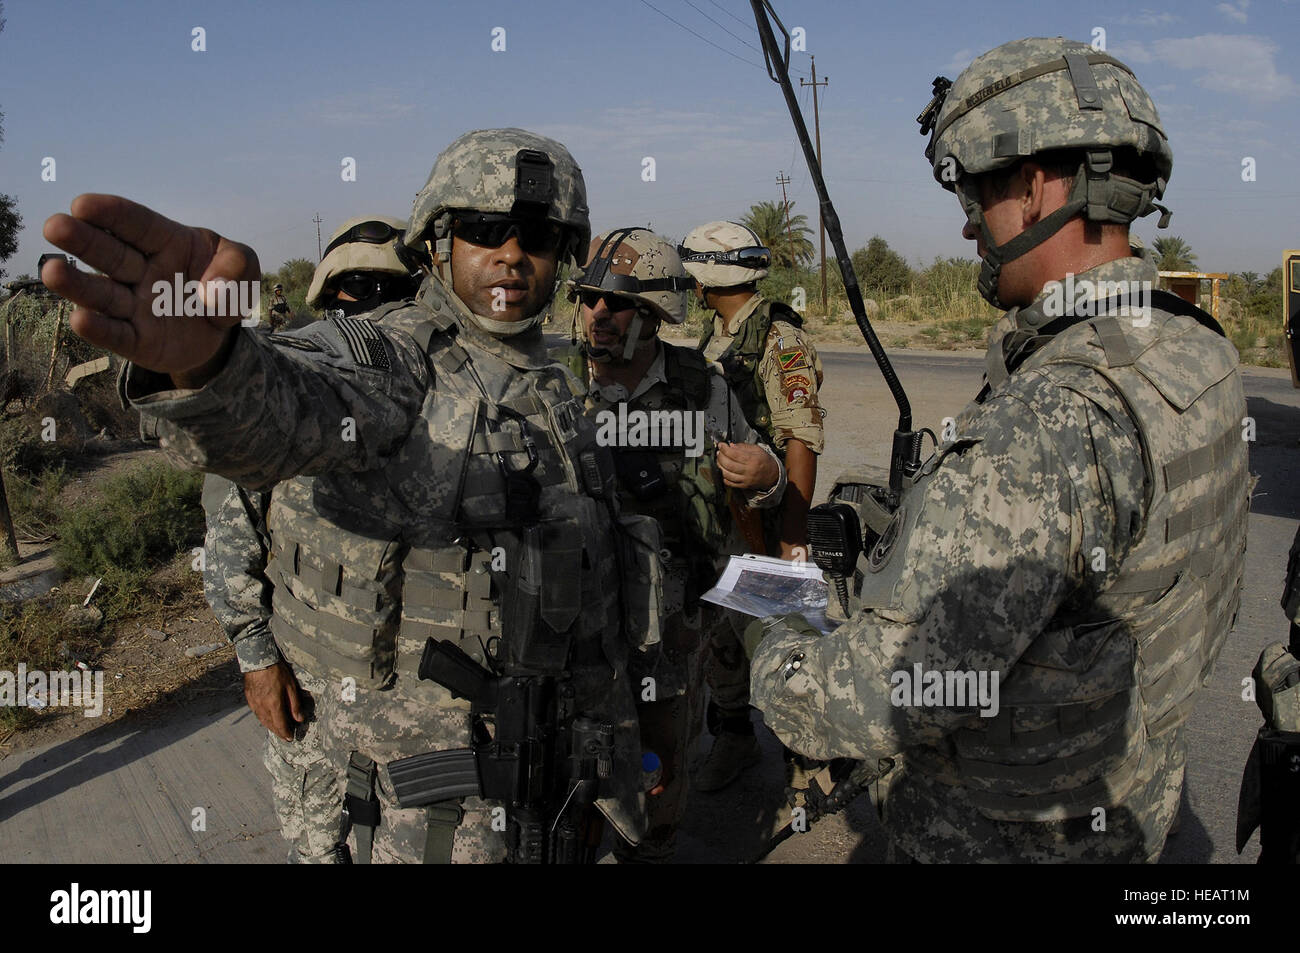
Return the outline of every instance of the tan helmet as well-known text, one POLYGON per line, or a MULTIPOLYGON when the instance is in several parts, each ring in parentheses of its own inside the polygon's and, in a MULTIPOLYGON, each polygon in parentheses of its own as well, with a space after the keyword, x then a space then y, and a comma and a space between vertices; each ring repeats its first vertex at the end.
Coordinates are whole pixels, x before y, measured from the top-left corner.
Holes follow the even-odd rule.
POLYGON ((1090 221, 1125 225, 1157 208, 1163 213, 1158 227, 1165 227, 1170 213, 1155 201, 1162 196, 1172 169, 1172 151, 1153 102, 1126 64, 1084 43, 1058 38, 1026 38, 1005 44, 980 56, 952 83, 942 76, 934 81, 932 100, 918 118, 922 134, 932 134, 925 153, 937 181, 960 198, 971 225, 980 232, 987 250, 979 282, 980 292, 995 305, 999 268, 1051 237, 1067 221, 1080 214, 1090 221), (1079 155, 1079 172, 1066 205, 997 248, 983 220, 975 177, 1045 153, 1079 155), (1113 172, 1117 149, 1135 156, 1145 168, 1129 170, 1141 180, 1113 172))
POLYGON ((687 311, 687 292, 694 287, 674 246, 646 228, 616 228, 591 241, 587 262, 570 282, 569 299, 574 300, 582 289, 612 292, 642 302, 656 317, 673 324, 684 323, 687 311))
POLYGON ((349 219, 332 234, 325 255, 315 271, 306 299, 307 306, 320 309, 326 304, 325 291, 331 279, 347 272, 364 271, 406 276, 413 272, 410 252, 401 246, 407 224, 404 220, 386 216, 363 216, 349 219))
POLYGON ((577 259, 590 240, 589 211, 582 172, 567 149, 559 142, 522 129, 508 128, 472 131, 458 138, 438 156, 426 183, 415 199, 405 244, 417 248, 427 240, 438 240, 437 253, 447 256, 450 252, 447 211, 460 209, 480 212, 542 217, 566 226, 571 231, 571 239, 560 255, 577 259))
POLYGON ((698 226, 687 235, 679 249, 682 262, 687 272, 705 287, 722 288, 743 285, 760 280, 768 275, 771 263, 771 251, 765 247, 757 234, 746 226, 731 221, 717 221, 698 226))

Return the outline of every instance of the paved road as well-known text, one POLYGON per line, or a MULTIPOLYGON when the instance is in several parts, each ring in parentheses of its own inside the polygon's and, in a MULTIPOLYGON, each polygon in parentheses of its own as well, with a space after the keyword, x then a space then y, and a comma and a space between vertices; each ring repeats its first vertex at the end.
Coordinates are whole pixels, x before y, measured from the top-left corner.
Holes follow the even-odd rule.
MULTIPOLYGON (((129 716, 70 740, 8 756, 0 764, 0 862, 278 862, 283 856, 260 755, 265 733, 243 707, 230 666, 210 673, 204 703, 166 720, 129 716), (195 807, 206 807, 205 830, 193 830, 195 807)), ((1250 464, 1260 479, 1252 508, 1246 584, 1238 626, 1226 645, 1211 686, 1203 694, 1189 726, 1189 763, 1181 831, 1166 848, 1165 862, 1254 862, 1256 841, 1239 858, 1234 849, 1235 809, 1241 766, 1259 721, 1255 704, 1240 699, 1240 679, 1248 675, 1261 647, 1285 632, 1278 602, 1282 569, 1300 510, 1295 434, 1300 400, 1285 371, 1247 370, 1248 410, 1258 426, 1250 464)), ((775 739, 763 730, 765 762, 726 793, 694 796, 681 836, 679 860, 733 862, 752 856, 773 826, 781 799, 782 778, 775 739)), ((819 496, 823 498, 837 472, 860 462, 884 464, 897 415, 867 352, 825 353, 827 423, 833 436, 820 468, 819 496)), ((937 429, 942 416, 955 414, 977 389, 982 371, 979 357, 968 354, 897 352, 896 371, 912 396, 915 423, 937 429)), ((883 836, 865 798, 847 812, 786 843, 771 857, 774 862, 875 862, 883 859, 883 836)))

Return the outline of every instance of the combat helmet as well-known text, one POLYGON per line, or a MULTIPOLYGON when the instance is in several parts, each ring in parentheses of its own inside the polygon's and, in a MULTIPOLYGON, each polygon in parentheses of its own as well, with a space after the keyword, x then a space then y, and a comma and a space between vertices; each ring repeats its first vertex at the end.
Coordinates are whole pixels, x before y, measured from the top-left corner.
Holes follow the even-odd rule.
POLYGON ((451 254, 450 211, 463 210, 549 219, 568 228, 569 240, 562 246, 560 258, 575 258, 590 242, 589 211, 582 172, 567 149, 557 141, 517 128, 474 130, 458 138, 437 157, 427 181, 415 199, 405 243, 418 248, 427 240, 436 241, 435 250, 445 261, 451 254))
POLYGON ((325 292, 332 279, 347 272, 374 272, 404 277, 413 273, 418 266, 413 257, 414 251, 402 244, 407 225, 404 220, 386 216, 365 216, 349 219, 332 234, 324 255, 314 274, 306 299, 307 306, 321 309, 325 303, 325 292))
POLYGON ((1047 240, 1078 213, 1093 222, 1126 224, 1157 209, 1163 213, 1158 227, 1166 227, 1170 212, 1155 201, 1163 196, 1172 168, 1172 151, 1151 98, 1124 63, 1081 42, 1058 38, 1026 38, 1007 43, 975 59, 954 83, 941 76, 934 81, 933 98, 918 118, 922 134, 932 135, 925 153, 937 182, 957 194, 972 226, 980 231, 986 251, 979 281, 980 294, 999 307, 996 291, 1000 267, 1047 240), (1001 246, 996 246, 983 219, 976 176, 1011 166, 1021 159, 1048 153, 1078 155, 1079 169, 1068 203, 1001 246), (1113 171, 1119 150, 1141 179, 1113 171))
MULTIPOLYGON (((644 316, 649 315, 672 324, 680 324, 685 321, 687 309, 687 292, 694 286, 673 246, 655 233, 643 228, 628 227, 611 230, 591 241, 587 262, 569 283, 568 296, 574 302, 583 290, 612 292, 638 302, 638 314, 628 329, 628 338, 622 359, 630 359, 640 335, 644 316)), ((613 356, 607 352, 587 346, 584 351, 597 360, 610 360, 613 356)))
POLYGON ((705 287, 732 287, 758 281, 768 275, 771 263, 771 253, 754 231, 743 225, 728 221, 716 221, 699 226, 688 233, 679 249, 683 265, 689 274, 705 287))

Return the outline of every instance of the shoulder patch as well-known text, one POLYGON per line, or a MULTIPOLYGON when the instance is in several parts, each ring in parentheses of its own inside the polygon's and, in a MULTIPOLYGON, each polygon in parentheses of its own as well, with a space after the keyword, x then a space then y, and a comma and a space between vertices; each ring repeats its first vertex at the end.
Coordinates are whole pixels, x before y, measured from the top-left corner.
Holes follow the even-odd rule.
POLYGON ((783 374, 810 367, 804 348, 796 347, 777 352, 777 363, 780 370, 783 374))
POLYGON ((339 331, 357 365, 390 370, 391 366, 386 351, 382 335, 376 327, 368 320, 360 318, 345 318, 330 319, 339 331))

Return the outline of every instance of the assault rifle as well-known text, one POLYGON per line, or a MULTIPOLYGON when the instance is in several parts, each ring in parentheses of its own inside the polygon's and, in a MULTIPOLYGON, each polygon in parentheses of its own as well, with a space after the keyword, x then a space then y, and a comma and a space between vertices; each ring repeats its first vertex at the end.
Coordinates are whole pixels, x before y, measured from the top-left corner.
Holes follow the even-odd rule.
POLYGON ((427 639, 418 670, 419 678, 433 681, 471 704, 472 747, 432 752, 391 762, 388 767, 398 802, 403 808, 427 806, 473 796, 505 803, 505 833, 511 862, 529 864, 593 862, 601 825, 590 823, 601 781, 611 776, 614 753, 614 725, 579 711, 566 669, 569 659, 570 635, 556 632, 540 615, 543 526, 536 523, 522 527, 523 546, 508 564, 516 567, 516 577, 503 585, 503 638, 487 668, 451 641, 427 639))

